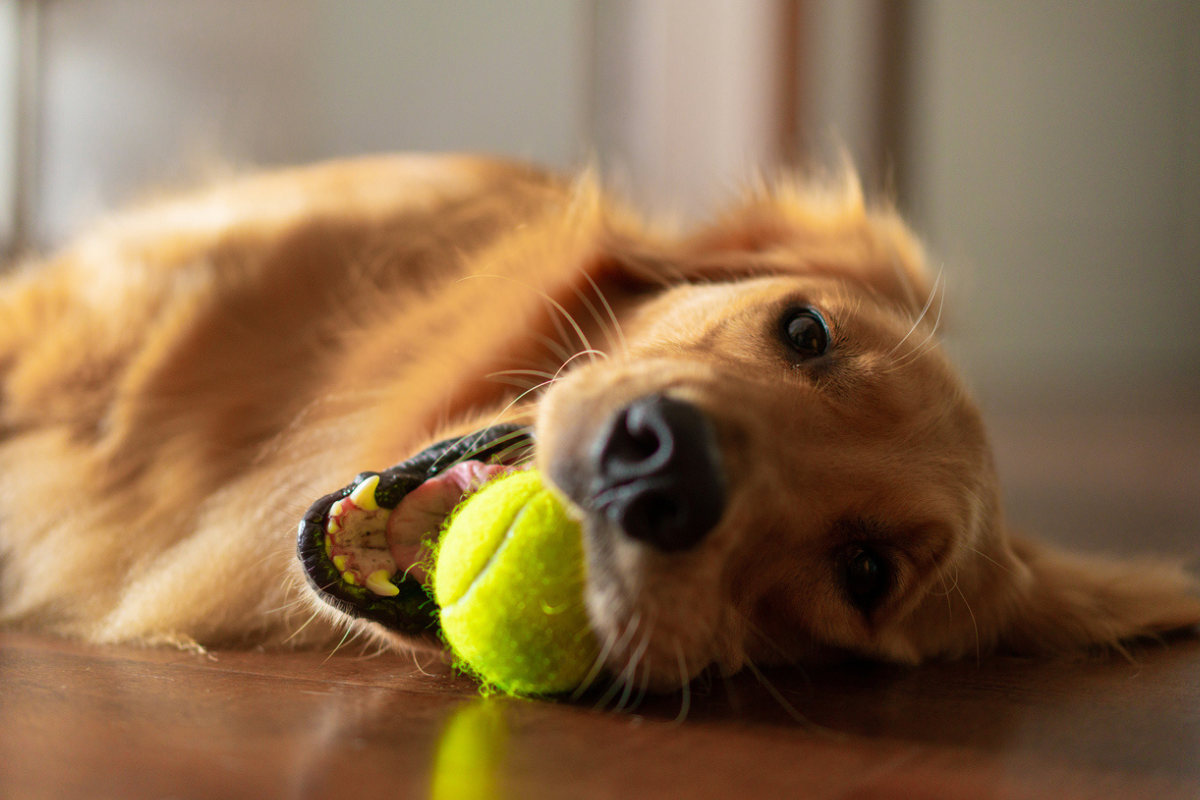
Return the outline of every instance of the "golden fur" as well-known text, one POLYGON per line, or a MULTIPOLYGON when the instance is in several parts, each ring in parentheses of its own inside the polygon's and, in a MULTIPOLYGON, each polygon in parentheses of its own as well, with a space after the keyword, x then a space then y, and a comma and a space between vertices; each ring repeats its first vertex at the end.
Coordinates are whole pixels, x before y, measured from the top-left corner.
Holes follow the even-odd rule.
POLYGON ((661 235, 612 205, 587 178, 568 184, 521 166, 467 158, 389 157, 334 163, 254 177, 108 219, 52 259, 24 265, 0 283, 0 624, 106 642, 327 645, 356 625, 403 647, 398 637, 329 609, 305 585, 295 559, 295 526, 308 504, 363 470, 384 470, 435 440, 505 419, 536 424, 539 464, 550 473, 569 467, 612 410, 645 393, 667 391, 703 409, 712 420, 730 477, 729 506, 718 527, 691 551, 667 554, 620 537, 603 556, 590 552, 588 606, 614 673, 666 689, 706 667, 858 655, 908 663, 995 651, 1062 652, 1195 625, 1200 617, 1195 581, 1175 565, 1100 561, 1050 550, 1009 533, 980 415, 932 337, 937 305, 916 242, 893 212, 867 207, 852 180, 821 191, 786 183, 755 191, 729 213, 687 238, 661 235), (785 363, 771 341, 769 311, 795 295, 822 309, 839 344, 836 358, 820 368, 785 363), (867 614, 846 601, 838 585, 837 553, 862 536, 889 557, 894 585, 867 614), (525 395, 521 382, 535 371, 557 379, 525 395))

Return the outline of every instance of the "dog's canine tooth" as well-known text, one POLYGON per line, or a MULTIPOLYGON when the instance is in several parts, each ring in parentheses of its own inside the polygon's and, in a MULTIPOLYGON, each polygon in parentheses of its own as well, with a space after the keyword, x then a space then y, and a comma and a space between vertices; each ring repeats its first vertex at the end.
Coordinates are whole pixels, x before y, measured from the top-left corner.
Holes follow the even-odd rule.
POLYGON ((359 508, 365 511, 372 511, 379 508, 375 495, 380 479, 378 475, 374 475, 362 481, 349 495, 350 501, 359 508))
POLYGON ((370 574, 366 580, 366 587, 376 594, 383 596, 395 596, 399 594, 399 588, 392 584, 390 580, 392 573, 385 569, 380 569, 370 574))

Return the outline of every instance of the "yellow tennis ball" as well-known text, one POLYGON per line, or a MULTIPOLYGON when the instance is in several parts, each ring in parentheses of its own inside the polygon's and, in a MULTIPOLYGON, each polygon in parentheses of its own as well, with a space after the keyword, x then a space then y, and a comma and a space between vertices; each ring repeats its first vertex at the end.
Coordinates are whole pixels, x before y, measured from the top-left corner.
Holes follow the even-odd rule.
POLYGON ((497 479, 467 499, 451 517, 438 546, 433 584, 444 636, 465 667, 487 684, 513 694, 538 695, 562 693, 576 688, 592 670, 598 651, 584 605, 585 568, 580 527, 533 469, 497 479))

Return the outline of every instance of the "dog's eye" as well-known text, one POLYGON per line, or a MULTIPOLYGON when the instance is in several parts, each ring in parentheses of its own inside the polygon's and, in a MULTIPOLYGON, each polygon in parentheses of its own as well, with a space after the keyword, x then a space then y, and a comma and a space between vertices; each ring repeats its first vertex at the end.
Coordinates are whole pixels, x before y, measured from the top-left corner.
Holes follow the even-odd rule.
POLYGON ((806 308, 792 311, 785 317, 783 329, 787 340, 791 347, 802 356, 815 357, 824 354, 828 346, 829 334, 824 320, 819 312, 811 308, 806 308))
POLYGON ((882 594, 887 582, 886 563, 882 558, 869 550, 861 548, 855 548, 848 552, 843 568, 845 587, 855 605, 866 611, 882 594))

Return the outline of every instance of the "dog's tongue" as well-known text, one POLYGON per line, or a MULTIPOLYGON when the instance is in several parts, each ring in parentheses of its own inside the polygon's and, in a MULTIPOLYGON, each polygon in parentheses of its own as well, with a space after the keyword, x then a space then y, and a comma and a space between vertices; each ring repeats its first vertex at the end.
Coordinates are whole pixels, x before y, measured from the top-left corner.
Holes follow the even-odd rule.
POLYGON ((426 481, 409 493, 389 515, 385 534, 389 549, 397 564, 409 564, 408 574, 424 583, 426 575, 420 565, 428 554, 422 542, 431 539, 441 528, 447 516, 469 493, 511 468, 498 464, 487 464, 477 461, 465 461, 426 481))

